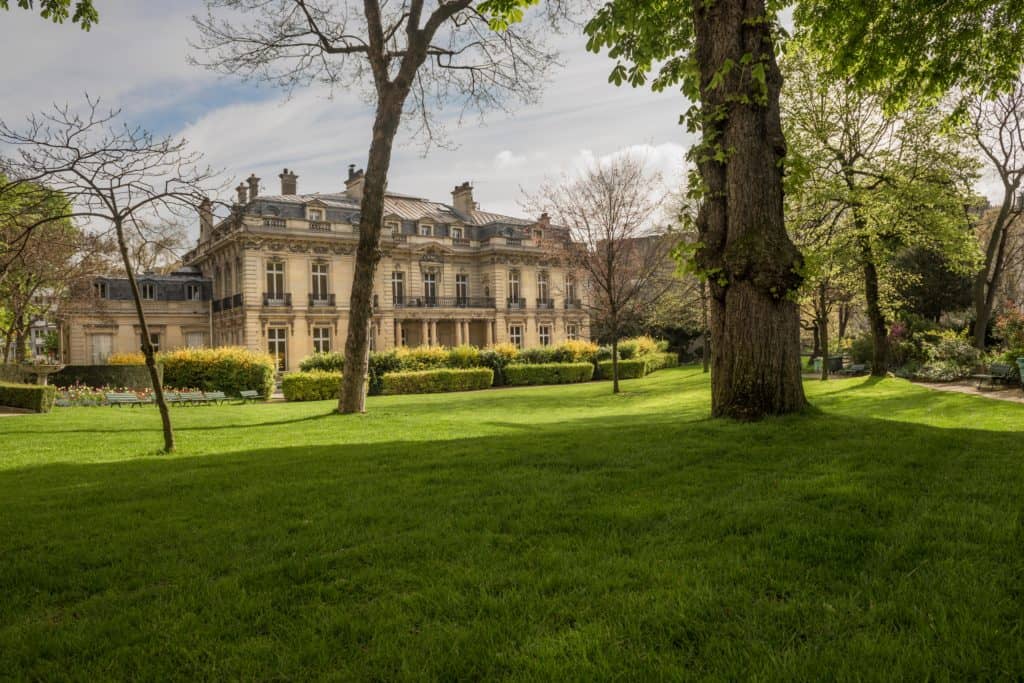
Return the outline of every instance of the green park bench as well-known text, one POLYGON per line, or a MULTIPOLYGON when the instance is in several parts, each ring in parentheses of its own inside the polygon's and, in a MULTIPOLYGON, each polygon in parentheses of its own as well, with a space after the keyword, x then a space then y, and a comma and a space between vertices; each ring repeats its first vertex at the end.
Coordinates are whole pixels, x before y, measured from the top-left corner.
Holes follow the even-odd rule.
POLYGON ((139 398, 134 392, 108 392, 104 395, 109 405, 119 407, 124 405, 133 406, 137 406, 146 405, 152 402, 151 399, 144 400, 139 398))
POLYGON ((865 364, 851 364, 851 365, 838 371, 838 374, 848 376, 854 376, 864 374, 868 372, 868 366, 865 364))
POLYGON ((214 391, 212 392, 203 392, 205 398, 208 403, 214 403, 221 404, 228 399, 227 395, 221 391, 214 391))
POLYGON ((255 390, 240 390, 240 397, 243 402, 250 401, 255 401, 261 399, 259 392, 255 390))
POLYGON ((207 400, 203 392, 199 391, 194 392, 180 392, 181 400, 183 404, 199 404, 206 403, 207 400))
POLYGON ((1007 384, 1013 382, 1012 366, 1008 364, 994 363, 988 367, 988 373, 973 374, 972 378, 978 381, 977 387, 980 391, 987 382, 992 389, 997 384, 1007 384))

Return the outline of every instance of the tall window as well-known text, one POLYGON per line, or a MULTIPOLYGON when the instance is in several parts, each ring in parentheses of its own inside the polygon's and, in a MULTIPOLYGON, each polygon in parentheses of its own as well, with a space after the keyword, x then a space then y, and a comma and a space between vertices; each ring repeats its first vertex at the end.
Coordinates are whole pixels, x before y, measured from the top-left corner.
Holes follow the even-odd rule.
POLYGON ((268 342, 268 353, 274 358, 278 371, 284 371, 286 368, 286 355, 287 351, 286 346, 286 329, 282 328, 271 328, 267 330, 268 342))
POLYGON ((313 263, 311 267, 312 277, 312 296, 314 301, 319 302, 326 302, 328 299, 328 263, 313 263))
POLYGON ((432 226, 429 224, 419 224, 419 234, 422 236, 432 236, 432 226))
POLYGON ((452 227, 451 230, 451 237, 454 239, 463 239, 463 229, 459 227, 452 227))
POLYGON ((331 329, 328 327, 313 327, 313 347, 315 352, 324 353, 330 352, 331 348, 331 329))
POLYGON ((242 293, 242 262, 240 257, 237 257, 235 263, 235 277, 236 275, 235 292, 242 293))
POLYGON ((185 294, 186 300, 192 300, 192 301, 201 299, 201 289, 200 285, 196 284, 187 284, 185 288, 185 294))
POLYGON ((153 348, 154 353, 160 351, 161 345, 161 334, 150 332, 150 341, 153 348))
POLYGON ((517 348, 522 348, 523 338, 523 329, 521 325, 509 325, 509 339, 511 343, 517 346, 517 348))
POLYGON ((274 300, 279 300, 284 299, 284 263, 280 261, 272 261, 267 263, 266 268, 266 276, 267 298, 274 300))
POLYGON ((455 282, 456 296, 459 303, 465 303, 468 299, 469 293, 468 278, 468 274, 456 274, 455 282))
POLYGON ((234 282, 232 275, 232 269, 230 263, 225 265, 224 274, 222 294, 225 296, 231 295, 234 282))
POLYGON ((566 324, 566 333, 567 339, 572 340, 578 340, 578 326, 575 324, 566 324))
POLYGON ((110 334, 95 334, 90 335, 92 358, 92 363, 97 365, 106 363, 108 357, 112 351, 112 344, 113 336, 110 334))
POLYGON ((568 275, 566 278, 566 293, 565 297, 567 302, 574 302, 577 300, 576 295, 576 281, 574 276, 568 275))
POLYGON ((141 288, 141 295, 142 299, 147 300, 151 300, 155 299, 155 285, 152 283, 142 283, 141 288))
POLYGON ((219 298, 223 292, 221 278, 221 269, 218 265, 214 270, 213 279, 213 294, 214 298, 219 298))
POLYGON ((404 303, 405 297, 405 292, 404 273, 400 271, 394 271, 391 278, 393 303, 396 304, 400 304, 404 303))
POLYGON ((423 294, 428 303, 436 301, 436 274, 431 272, 423 274, 423 294))
POLYGON ((190 332, 186 334, 186 346, 189 348, 200 348, 204 346, 204 340, 205 336, 203 332, 190 332))
POLYGON ((97 297, 105 299, 108 297, 108 292, 107 283, 103 282, 98 282, 94 284, 94 287, 97 297))
POLYGON ((510 270, 508 274, 508 297, 511 302, 518 303, 520 296, 520 275, 518 270, 510 270))
POLYGON ((547 301, 549 297, 549 281, 547 272, 542 271, 537 274, 538 300, 547 301))
POLYGON ((322 209, 308 209, 308 216, 310 221, 322 221, 324 216, 322 209))
POLYGON ((540 344, 543 346, 547 346, 551 344, 551 325, 541 325, 538 327, 540 344))

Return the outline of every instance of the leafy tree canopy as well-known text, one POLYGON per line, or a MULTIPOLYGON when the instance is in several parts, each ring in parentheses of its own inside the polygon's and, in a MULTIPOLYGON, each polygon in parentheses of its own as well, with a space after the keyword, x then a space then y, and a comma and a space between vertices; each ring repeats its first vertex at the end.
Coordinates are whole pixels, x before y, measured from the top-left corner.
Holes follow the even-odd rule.
MULTIPOLYGON (((70 17, 71 21, 87 31, 98 21, 99 17, 92 0, 38 0, 16 0, 15 5, 23 9, 32 10, 38 7, 41 17, 50 20, 55 23, 63 23, 70 17)), ((10 0, 0 0, 0 9, 9 10, 10 6, 10 0)))

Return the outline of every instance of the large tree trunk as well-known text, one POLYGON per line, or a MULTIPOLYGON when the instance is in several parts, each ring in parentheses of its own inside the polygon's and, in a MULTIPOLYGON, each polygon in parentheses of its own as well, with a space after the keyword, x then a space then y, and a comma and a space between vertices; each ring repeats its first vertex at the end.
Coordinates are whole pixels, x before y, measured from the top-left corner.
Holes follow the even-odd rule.
POLYGON ((170 453, 175 449, 174 436, 168 408, 166 403, 160 378, 156 365, 154 352, 142 303, 141 295, 130 258, 121 223, 115 221, 115 226, 119 248, 129 282, 140 327, 141 344, 147 368, 149 372, 156 402, 161 417, 164 440, 164 451, 170 453))
POLYGON ((877 377, 885 377, 888 371, 889 351, 887 323, 884 315, 881 311, 878 274, 870 244, 866 238, 861 238, 861 254, 866 304, 866 310, 873 341, 873 354, 871 374, 877 377))
POLYGON ((703 280, 700 281, 700 294, 702 313, 702 330, 701 334, 702 340, 702 371, 707 374, 710 370, 710 340, 709 317, 709 310, 707 288, 707 283, 703 280))
POLYGON ((995 304, 995 299, 1005 262, 1005 250, 1011 219, 1012 204, 1015 200, 1016 187, 1005 187, 1003 203, 993 225, 985 251, 985 260, 981 270, 976 274, 972 289, 972 295, 975 318, 972 334, 974 346, 980 350, 985 350, 988 326, 995 304))
POLYGON ((360 235, 356 256, 349 312, 348 329, 345 350, 345 362, 338 408, 339 413, 365 413, 369 351, 369 330, 372 314, 372 296, 375 273, 380 257, 380 237, 384 206, 384 195, 394 139, 400 123, 403 104, 408 91, 390 86, 380 97, 373 127, 373 135, 365 174, 361 204, 360 235))
POLYGON ((698 264, 710 275, 712 360, 712 415, 746 420, 798 411, 806 405, 800 368, 798 308, 791 295, 801 284, 799 269, 803 259, 786 233, 783 209, 782 164, 786 151, 778 104, 782 78, 776 63, 771 28, 766 20, 764 0, 717 0, 712 3, 693 3, 697 64, 700 72, 702 143, 695 153, 706 190, 698 218, 702 246, 696 254, 698 264), (753 75, 753 67, 764 68, 765 80, 763 87, 753 75))

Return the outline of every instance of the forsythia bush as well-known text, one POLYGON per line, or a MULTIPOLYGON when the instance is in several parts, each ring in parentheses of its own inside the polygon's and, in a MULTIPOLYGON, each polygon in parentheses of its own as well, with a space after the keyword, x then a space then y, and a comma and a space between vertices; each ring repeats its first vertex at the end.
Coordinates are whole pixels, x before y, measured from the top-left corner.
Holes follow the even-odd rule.
MULTIPOLYGON (((619 379, 630 379, 643 377, 647 372, 647 360, 638 358, 634 359, 619 360, 618 365, 618 375, 619 379)), ((611 360, 599 361, 599 366, 600 378, 606 380, 611 380, 613 377, 613 366, 611 360)))
POLYGON ((468 345, 459 345, 448 350, 447 367, 454 368, 463 368, 480 367, 482 364, 481 353, 478 348, 468 345))
POLYGON ((447 367, 449 353, 446 348, 439 346, 420 346, 416 347, 400 347, 395 351, 403 370, 412 371, 447 367))
POLYGON ((107 365, 145 365, 145 355, 141 352, 127 352, 113 353, 108 356, 107 361, 107 365))
POLYGON ((433 370, 392 372, 382 376, 382 393, 390 395, 397 394, 407 394, 430 393, 484 389, 490 387, 493 381, 493 372, 488 368, 471 368, 467 369, 437 369, 433 370))
POLYGON ((580 362, 595 362, 597 354, 599 349, 598 345, 592 342, 580 340, 567 340, 556 347, 559 362, 569 362, 573 363, 580 362))
POLYGON ((45 386, 7 383, 0 383, 0 405, 31 410, 40 413, 47 413, 52 409, 56 395, 57 387, 50 385, 45 386))
POLYGON ((301 361, 299 365, 300 370, 305 372, 312 371, 337 372, 342 372, 344 363, 344 353, 332 352, 325 353, 317 352, 301 361))
POLYGON ((332 399, 336 399, 339 394, 340 383, 342 375, 338 372, 311 371, 288 374, 282 378, 282 393, 287 401, 308 401, 332 399))
POLYGON ((517 364, 504 367, 505 383, 508 385, 534 385, 572 383, 591 381, 594 371, 594 364, 588 362, 576 363, 517 364))
POLYGON ((221 347, 208 349, 183 349, 161 354, 164 371, 164 383, 169 386, 180 387, 195 387, 204 391, 222 391, 230 395, 237 396, 241 390, 257 390, 263 398, 268 398, 274 389, 275 360, 268 354, 256 353, 240 347, 221 347))

